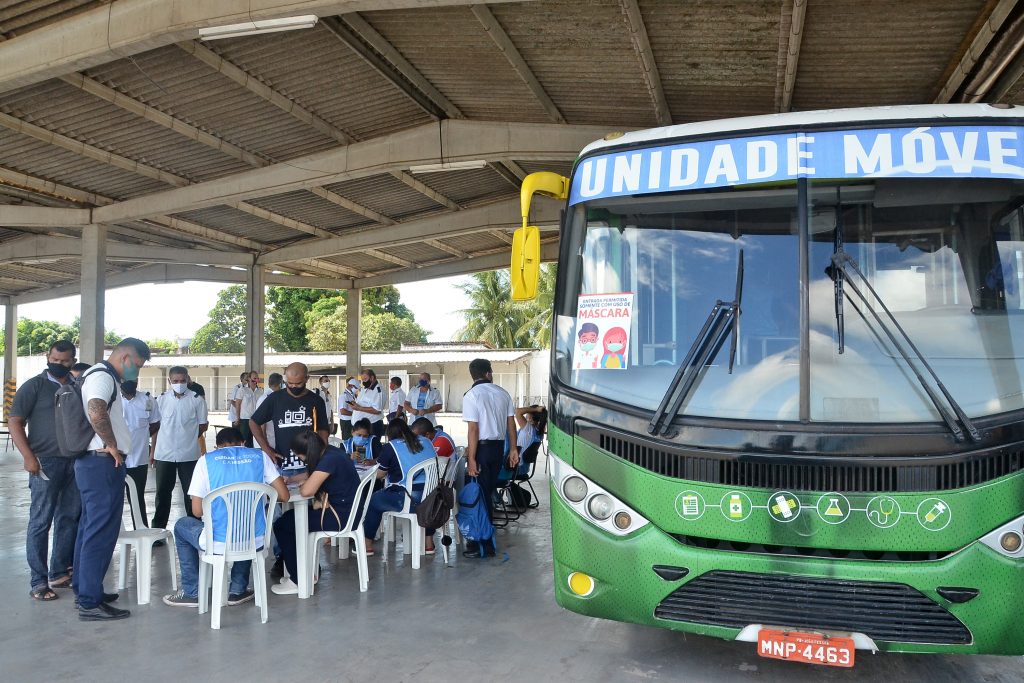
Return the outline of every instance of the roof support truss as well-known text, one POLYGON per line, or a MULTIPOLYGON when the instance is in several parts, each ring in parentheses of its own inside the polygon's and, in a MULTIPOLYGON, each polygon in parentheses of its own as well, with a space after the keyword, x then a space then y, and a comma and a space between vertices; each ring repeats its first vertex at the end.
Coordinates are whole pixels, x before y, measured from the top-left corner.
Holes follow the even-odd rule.
POLYGON ((780 71, 776 86, 776 104, 778 112, 789 112, 792 107, 792 99, 794 91, 805 24, 807 5, 808 0, 787 0, 790 10, 791 19, 788 33, 781 35, 779 40, 785 45, 780 45, 780 52, 785 49, 785 55, 784 69, 780 71))
MULTIPOLYGON (((935 99, 935 103, 948 103, 953 101, 961 87, 968 78, 1002 28, 1017 3, 1017 0, 999 0, 998 4, 993 8, 979 31, 946 80, 941 86, 938 94, 935 99)), ((983 11, 989 10, 987 5, 983 11)))
POLYGON ((619 0, 630 36, 631 42, 640 62, 646 87, 654 105, 656 119, 659 125, 670 125, 673 121, 665 95, 656 61, 652 50, 644 21, 637 0, 619 0))

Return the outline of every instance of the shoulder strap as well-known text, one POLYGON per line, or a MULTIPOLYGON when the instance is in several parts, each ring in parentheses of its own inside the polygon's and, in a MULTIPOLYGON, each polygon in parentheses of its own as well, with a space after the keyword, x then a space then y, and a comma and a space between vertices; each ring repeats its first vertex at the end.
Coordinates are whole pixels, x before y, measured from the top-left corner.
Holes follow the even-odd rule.
MULTIPOLYGON (((109 411, 116 399, 118 387, 119 379, 105 364, 99 371, 101 371, 109 375, 113 382, 114 386, 110 400, 107 403, 107 410, 109 411)), ((89 376, 92 372, 93 368, 91 368, 81 375, 82 385, 83 389, 84 387, 85 378, 89 376)))

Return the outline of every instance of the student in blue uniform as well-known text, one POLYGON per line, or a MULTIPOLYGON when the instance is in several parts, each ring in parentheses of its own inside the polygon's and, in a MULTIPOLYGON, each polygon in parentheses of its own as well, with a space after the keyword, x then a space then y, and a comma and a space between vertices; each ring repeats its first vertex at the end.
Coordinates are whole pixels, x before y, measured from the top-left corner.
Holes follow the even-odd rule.
POLYGON ((343 444, 353 460, 360 462, 373 462, 381 451, 382 445, 380 437, 371 434, 372 426, 369 420, 364 418, 359 420, 353 424, 351 429, 352 435, 349 439, 344 440, 343 444))
MULTIPOLYGON (((348 519, 360 479, 354 464, 344 450, 326 444, 313 430, 306 430, 293 436, 290 449, 304 461, 309 476, 300 486, 300 494, 304 496, 315 496, 320 502, 319 509, 309 506, 309 532, 328 531, 339 531, 348 519)), ((274 522, 274 533, 280 547, 289 578, 283 578, 280 583, 272 586, 271 590, 276 594, 295 594, 299 591, 295 579, 297 575, 297 564, 294 510, 289 510, 274 522)))
MULTIPOLYGON (((376 475, 384 480, 384 487, 371 495, 364 526, 368 555, 373 553, 373 540, 377 534, 384 512, 402 510, 407 493, 405 488, 408 472, 419 463, 436 457, 434 447, 426 437, 415 435, 404 420, 397 420, 388 424, 386 435, 389 442, 381 448, 377 460, 380 467, 376 475)), ((414 479, 413 503, 417 502, 422 493, 422 483, 417 493, 414 479)))

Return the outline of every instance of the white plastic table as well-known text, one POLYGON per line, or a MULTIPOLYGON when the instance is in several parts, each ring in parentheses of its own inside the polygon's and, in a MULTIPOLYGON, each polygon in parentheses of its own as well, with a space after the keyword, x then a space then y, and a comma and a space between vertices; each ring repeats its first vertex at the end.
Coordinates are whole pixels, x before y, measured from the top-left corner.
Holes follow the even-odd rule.
MULTIPOLYGON (((313 497, 301 495, 299 491, 301 484, 288 487, 290 495, 287 502, 282 503, 282 510, 293 509, 296 540, 296 569, 299 577, 292 577, 298 587, 298 598, 307 600, 312 594, 312 584, 309 578, 310 574, 308 570, 309 554, 309 536, 308 511, 310 502, 313 497)), ((360 478, 364 477, 370 471, 371 467, 356 465, 360 478)))

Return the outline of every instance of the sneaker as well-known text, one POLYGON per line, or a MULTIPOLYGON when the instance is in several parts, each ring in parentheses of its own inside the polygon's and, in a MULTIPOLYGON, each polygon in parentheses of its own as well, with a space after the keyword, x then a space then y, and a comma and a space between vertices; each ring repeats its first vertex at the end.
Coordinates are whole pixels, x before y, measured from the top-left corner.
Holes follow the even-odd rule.
POLYGON ((272 592, 279 595, 293 595, 298 593, 298 585, 289 579, 283 579, 280 583, 272 586, 271 587, 272 592))
POLYGON ((198 607, 198 596, 190 597, 186 595, 183 590, 180 590, 176 593, 163 596, 163 601, 166 605, 182 607, 198 607))
POLYGON ((104 621, 124 619, 130 616, 130 611, 117 608, 102 602, 99 606, 90 609, 84 608, 79 608, 79 619, 82 621, 104 621))
POLYGON ((254 598, 254 592, 252 589, 248 589, 240 593, 235 593, 229 594, 227 605, 232 606, 246 602, 254 598))

